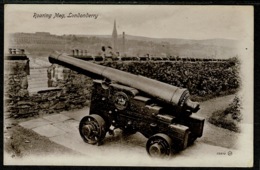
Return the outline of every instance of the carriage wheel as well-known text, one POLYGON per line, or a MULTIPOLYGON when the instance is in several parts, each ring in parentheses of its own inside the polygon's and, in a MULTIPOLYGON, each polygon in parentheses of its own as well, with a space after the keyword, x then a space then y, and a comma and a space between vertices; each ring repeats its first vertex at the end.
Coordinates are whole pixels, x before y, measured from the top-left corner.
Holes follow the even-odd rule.
POLYGON ((104 119, 100 116, 95 114, 91 114, 93 115, 85 116, 80 122, 79 127, 79 131, 82 138, 86 143, 93 144, 99 144, 105 137, 107 131, 106 128, 106 123, 104 119))
POLYGON ((157 134, 156 134, 149 138, 146 144, 146 149, 148 153, 151 157, 167 157, 171 155, 172 150, 171 145, 172 147, 172 141, 170 137, 164 134, 159 134, 161 133, 157 134))

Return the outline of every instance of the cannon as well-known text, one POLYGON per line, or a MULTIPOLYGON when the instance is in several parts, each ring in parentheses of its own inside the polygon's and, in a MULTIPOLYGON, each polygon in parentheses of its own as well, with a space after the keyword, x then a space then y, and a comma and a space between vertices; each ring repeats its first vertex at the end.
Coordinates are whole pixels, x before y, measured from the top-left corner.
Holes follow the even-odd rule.
POLYGON ((147 138, 146 149, 147 153, 152 157, 159 156, 165 157, 173 154, 186 148, 194 142, 197 138, 202 136, 204 124, 204 119, 199 117, 195 114, 199 109, 199 103, 190 100, 189 90, 181 88, 142 76, 131 74, 126 72, 85 61, 55 52, 49 56, 49 62, 64 66, 93 78, 93 85, 90 109, 89 115, 82 118, 79 125, 79 132, 83 140, 89 144, 96 144, 100 145, 107 134, 113 134, 114 130, 118 128, 125 134, 132 134, 139 132, 147 138))

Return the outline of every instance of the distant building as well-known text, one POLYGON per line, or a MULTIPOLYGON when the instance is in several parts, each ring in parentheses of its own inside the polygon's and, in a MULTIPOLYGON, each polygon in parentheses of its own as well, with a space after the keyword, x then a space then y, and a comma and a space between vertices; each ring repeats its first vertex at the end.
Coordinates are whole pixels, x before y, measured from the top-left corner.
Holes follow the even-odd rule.
POLYGON ((126 53, 125 48, 125 32, 123 32, 122 39, 123 43, 121 44, 123 45, 122 50, 122 54, 125 55, 125 51, 126 53))
POLYGON ((114 22, 114 26, 112 34, 112 47, 114 51, 115 51, 119 50, 117 49, 118 47, 117 40, 118 34, 117 36, 116 22, 115 20, 114 22))
POLYGON ((46 46, 50 46, 62 43, 64 43, 64 38, 60 36, 52 35, 48 32, 37 32, 35 33, 17 33, 11 34, 9 41, 11 45, 18 44, 45 44, 46 46))

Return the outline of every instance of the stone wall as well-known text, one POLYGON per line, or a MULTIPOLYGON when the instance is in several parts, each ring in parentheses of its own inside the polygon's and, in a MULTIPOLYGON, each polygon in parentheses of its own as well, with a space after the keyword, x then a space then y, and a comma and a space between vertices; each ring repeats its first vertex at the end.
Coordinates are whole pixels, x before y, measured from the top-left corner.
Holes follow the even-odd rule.
POLYGON ((86 76, 87 75, 80 74, 75 71, 69 70, 71 69, 64 68, 63 71, 63 79, 56 79, 58 80, 52 84, 55 84, 53 85, 62 89, 62 94, 64 95, 62 99, 66 109, 68 110, 77 108, 81 108, 89 105, 89 103, 91 96, 92 83, 92 79, 86 76))
POLYGON ((4 73, 4 96, 5 112, 11 112, 11 113, 15 112, 19 113, 17 104, 21 101, 29 97, 28 86, 26 67, 27 61, 25 60, 16 60, 18 61, 12 60, 5 60, 4 63, 5 68, 4 73))
POLYGON ((5 113, 7 117, 26 117, 44 114, 56 113, 65 110, 70 110, 74 109, 81 108, 88 105, 91 93, 91 90, 90 90, 92 82, 88 77, 79 74, 70 70, 64 69, 66 75, 65 79, 56 81, 56 87, 40 89, 36 92, 32 93, 28 90, 28 82, 26 70, 26 60, 5 60, 4 83, 4 97, 5 113))

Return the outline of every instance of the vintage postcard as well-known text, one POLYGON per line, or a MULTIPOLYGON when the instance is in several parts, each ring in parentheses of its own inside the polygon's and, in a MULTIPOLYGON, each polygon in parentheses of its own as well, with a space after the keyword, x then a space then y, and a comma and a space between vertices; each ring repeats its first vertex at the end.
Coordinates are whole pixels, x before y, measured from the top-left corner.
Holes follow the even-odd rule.
POLYGON ((4 165, 11 165, 116 166, 179 167, 253 167, 253 85, 254 11, 253 6, 189 6, 167 5, 14 5, 5 5, 4 12, 4 98, 4 165))

